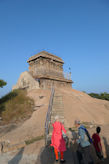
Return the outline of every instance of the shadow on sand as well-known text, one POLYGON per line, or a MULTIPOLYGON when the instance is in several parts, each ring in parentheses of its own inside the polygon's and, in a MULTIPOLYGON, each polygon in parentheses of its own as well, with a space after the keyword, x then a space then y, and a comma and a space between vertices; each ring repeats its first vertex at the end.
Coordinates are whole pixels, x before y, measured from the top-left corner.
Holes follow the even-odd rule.
POLYGON ((37 160, 36 164, 54 164, 55 163, 55 159, 54 150, 52 147, 48 146, 47 147, 43 147, 41 150, 40 154, 37 160))
MULTIPOLYGON (((59 161, 57 162, 55 161, 54 148, 49 146, 50 147, 46 147, 42 148, 42 149, 39 156, 37 161, 36 164, 58 164, 61 162, 59 161)), ((64 151, 64 159, 66 160, 66 164, 79 164, 79 159, 77 155, 77 148, 78 150, 77 146, 78 147, 77 143, 68 142, 67 149, 65 153, 64 151)), ((102 164, 109 164, 109 146, 106 138, 104 136, 103 138, 106 151, 106 156, 107 156, 102 164)), ((96 161, 97 158, 94 147, 93 146, 92 144, 91 146, 91 153, 94 161, 96 161)))
POLYGON ((19 164, 20 160, 22 159, 24 148, 21 148, 19 152, 9 161, 8 160, 8 164, 19 164))
MULTIPOLYGON (((61 161, 56 162, 55 159, 54 148, 49 146, 49 147, 42 148, 42 149, 39 156, 37 162, 36 160, 36 164, 59 164, 60 162, 61 161)), ((72 151, 75 150, 74 147, 75 145, 71 143, 70 143, 67 149, 64 153, 64 159, 66 160, 66 164, 78 164, 77 155, 76 157, 76 152, 72 151)))
POLYGON ((103 164, 109 164, 109 145, 106 138, 104 136, 103 139, 105 147, 106 153, 106 157, 103 164))

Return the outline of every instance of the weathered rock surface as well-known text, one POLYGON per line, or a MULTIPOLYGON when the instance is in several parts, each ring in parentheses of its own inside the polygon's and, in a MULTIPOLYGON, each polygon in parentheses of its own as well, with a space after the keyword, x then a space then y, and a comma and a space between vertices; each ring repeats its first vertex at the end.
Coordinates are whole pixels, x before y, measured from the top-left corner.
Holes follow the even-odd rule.
POLYGON ((17 89, 25 89, 29 90, 34 89, 39 89, 39 85, 38 81, 35 80, 28 71, 26 71, 22 73, 21 74, 16 85, 14 86, 13 86, 12 90, 17 89))
POLYGON ((61 89, 60 91, 63 96, 64 110, 64 112, 65 122, 64 122, 66 127, 70 127, 74 126, 74 121, 75 119, 79 119, 84 123, 88 123, 96 125, 105 125, 109 124, 109 101, 103 100, 98 99, 90 97, 90 96, 83 92, 78 91, 74 89, 70 89, 64 90, 61 89))
MULTIPOLYGON (((101 135, 102 138, 106 148, 105 152, 109 150, 109 101, 101 100, 93 98, 82 92, 72 89, 66 89, 68 90, 62 89, 58 89, 59 95, 63 95, 63 103, 64 123, 66 128, 69 128, 74 126, 74 121, 75 119, 79 119, 84 123, 89 123, 102 126, 102 130, 101 135)), ((1 130, 0 138, 0 142, 9 140, 10 144, 16 144, 35 137, 40 136, 44 134, 44 126, 50 97, 50 90, 39 89, 35 90, 28 91, 28 96, 29 96, 35 100, 35 107, 37 107, 36 111, 34 111, 31 117, 18 127, 15 128, 9 132, 3 133, 1 130)), ((95 127, 93 127, 91 133, 92 135, 95 131, 95 127)), ((57 101, 55 101, 56 105, 55 107, 57 108, 57 101)), ((60 100, 59 98, 59 102, 58 106, 60 104, 60 100)))

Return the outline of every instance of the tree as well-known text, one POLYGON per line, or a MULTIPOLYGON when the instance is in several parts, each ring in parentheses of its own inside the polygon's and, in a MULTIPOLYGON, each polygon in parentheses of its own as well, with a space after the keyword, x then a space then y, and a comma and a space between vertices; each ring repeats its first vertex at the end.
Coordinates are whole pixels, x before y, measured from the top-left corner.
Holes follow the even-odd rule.
POLYGON ((0 79, 0 88, 3 88, 3 86, 7 85, 7 82, 3 81, 5 80, 0 79))
POLYGON ((99 94, 95 93, 91 93, 87 94, 90 95, 92 97, 104 100, 108 100, 109 102, 109 93, 105 92, 99 94))

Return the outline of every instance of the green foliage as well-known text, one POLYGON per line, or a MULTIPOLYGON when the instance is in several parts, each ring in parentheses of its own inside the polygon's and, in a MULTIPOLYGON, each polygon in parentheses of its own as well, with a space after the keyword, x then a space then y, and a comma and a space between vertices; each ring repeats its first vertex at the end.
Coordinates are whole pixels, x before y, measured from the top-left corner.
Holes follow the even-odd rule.
POLYGON ((19 91, 17 90, 13 90, 15 91, 12 91, 7 94, 0 99, 0 104, 3 103, 4 103, 12 99, 18 95, 19 91))
POLYGON ((11 92, 5 96, 0 99, 0 115, 2 118, 4 123, 15 122, 22 120, 27 118, 32 114, 33 108, 34 103, 33 100, 26 96, 26 91, 22 90, 15 90, 11 92))
POLYGON ((3 88, 3 86, 7 85, 7 82, 3 81, 5 80, 0 79, 0 87, 3 88))
POLYGON ((27 140, 25 141, 26 145, 28 145, 40 140, 44 139, 44 135, 40 136, 38 136, 29 140, 27 140))
POLYGON ((98 94, 96 93, 91 93, 87 94, 90 95, 92 97, 104 100, 108 100, 109 102, 109 93, 105 92, 103 93, 98 94))

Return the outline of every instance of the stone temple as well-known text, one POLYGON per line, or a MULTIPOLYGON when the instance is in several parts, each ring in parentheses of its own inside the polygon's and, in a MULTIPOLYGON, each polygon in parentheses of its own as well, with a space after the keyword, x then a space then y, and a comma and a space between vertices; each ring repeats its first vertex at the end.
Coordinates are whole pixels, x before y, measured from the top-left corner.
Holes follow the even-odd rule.
POLYGON ((40 88, 44 88, 59 87, 72 87, 72 83, 73 83, 71 79, 71 75, 72 74, 68 73, 65 75, 63 71, 63 67, 64 61, 60 58, 52 54, 45 51, 43 51, 29 58, 29 60, 27 61, 29 65, 29 71, 31 75, 32 75, 34 79, 38 81, 39 83, 40 88))
POLYGON ((42 51, 37 54, 29 58, 27 62, 28 62, 29 66, 29 71, 26 71, 21 74, 16 85, 12 87, 14 88, 12 89, 36 89, 41 88, 46 89, 54 87, 71 87, 72 89, 72 85, 73 81, 71 79, 71 73, 64 73, 63 71, 63 67, 64 61, 59 57, 45 51, 42 51))

